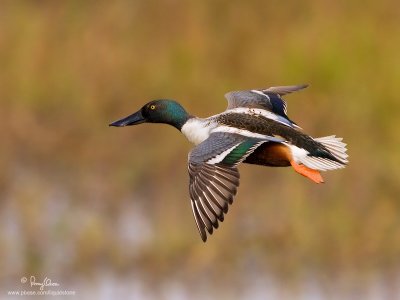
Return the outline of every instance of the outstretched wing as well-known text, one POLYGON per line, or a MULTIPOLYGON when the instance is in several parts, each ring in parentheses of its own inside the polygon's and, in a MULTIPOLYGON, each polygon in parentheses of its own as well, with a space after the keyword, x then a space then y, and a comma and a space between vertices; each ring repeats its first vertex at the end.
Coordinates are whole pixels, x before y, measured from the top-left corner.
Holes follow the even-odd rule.
POLYGON ((236 194, 239 183, 239 174, 237 166, 260 145, 267 141, 234 134, 221 132, 211 133, 211 136, 192 150, 189 154, 189 164, 188 168, 190 180, 189 185, 189 190, 193 214, 201 237, 204 242, 207 240, 206 230, 210 235, 219 226, 218 221, 223 222, 224 216, 228 211, 228 205, 233 203, 233 199, 236 194))
POLYGON ((295 125, 295 123, 288 118, 287 113, 287 105, 285 100, 281 96, 303 89, 307 87, 307 85, 295 85, 293 86, 284 86, 272 87, 264 89, 256 89, 244 91, 235 91, 225 94, 225 96, 228 101, 228 105, 227 109, 232 109, 240 107, 255 108, 259 108, 267 110, 287 120, 291 123, 295 125))

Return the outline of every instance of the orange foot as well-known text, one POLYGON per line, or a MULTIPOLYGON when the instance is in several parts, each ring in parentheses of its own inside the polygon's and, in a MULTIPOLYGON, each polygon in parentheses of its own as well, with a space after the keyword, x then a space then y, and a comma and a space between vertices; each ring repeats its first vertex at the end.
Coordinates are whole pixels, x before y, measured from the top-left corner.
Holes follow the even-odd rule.
POLYGON ((290 162, 295 171, 304 176, 308 178, 316 183, 323 183, 324 181, 319 171, 309 168, 303 165, 300 165, 296 163, 292 160, 290 162))

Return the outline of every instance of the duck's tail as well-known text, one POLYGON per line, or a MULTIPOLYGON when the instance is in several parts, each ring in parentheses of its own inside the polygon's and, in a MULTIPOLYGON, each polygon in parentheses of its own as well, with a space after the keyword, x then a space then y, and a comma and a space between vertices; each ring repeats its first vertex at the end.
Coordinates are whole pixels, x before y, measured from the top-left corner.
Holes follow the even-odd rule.
POLYGON ((313 139, 320 143, 327 149, 331 152, 331 153, 338 161, 341 165, 342 168, 346 166, 348 162, 348 156, 347 152, 346 143, 342 142, 343 138, 337 137, 335 135, 329 136, 313 139))
POLYGON ((303 157, 301 162, 306 166, 312 169, 323 171, 338 169, 343 168, 347 165, 348 161, 348 154, 345 152, 347 151, 346 144, 341 141, 344 140, 333 135, 331 136, 322 137, 318 138, 314 138, 314 140, 322 145, 325 149, 329 151, 329 156, 321 155, 323 156, 310 156, 310 155, 303 157))

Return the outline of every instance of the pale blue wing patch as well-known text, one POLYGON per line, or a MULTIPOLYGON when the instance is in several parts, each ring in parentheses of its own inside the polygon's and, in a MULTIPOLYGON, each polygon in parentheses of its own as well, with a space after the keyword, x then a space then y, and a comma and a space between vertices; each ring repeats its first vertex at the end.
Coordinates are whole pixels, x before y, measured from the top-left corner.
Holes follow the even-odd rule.
MULTIPOLYGON (((272 111, 273 107, 271 103, 268 95, 275 95, 280 98, 284 102, 280 96, 282 96, 305 88, 309 85, 304 85, 283 86, 258 89, 238 91, 234 91, 226 93, 225 96, 228 102, 228 106, 227 109, 230 109, 240 107, 246 107, 255 108, 253 107, 263 108, 272 111)), ((284 103, 283 106, 287 106, 284 103)))
POLYGON ((291 126, 294 125, 298 127, 295 122, 291 121, 287 115, 287 102, 280 96, 290 93, 303 89, 307 87, 307 85, 296 85, 292 86, 286 86, 272 87, 264 89, 256 89, 244 91, 235 91, 225 94, 225 96, 228 101, 228 105, 227 110, 241 107, 252 108, 259 108, 267 110, 275 114, 280 117, 281 122, 286 123, 291 126))
POLYGON ((244 91, 234 91, 226 93, 225 96, 228 102, 227 110, 236 108, 240 107, 255 108, 260 108, 272 111, 272 106, 270 102, 268 97, 261 92, 257 93, 256 90, 246 90, 244 91))

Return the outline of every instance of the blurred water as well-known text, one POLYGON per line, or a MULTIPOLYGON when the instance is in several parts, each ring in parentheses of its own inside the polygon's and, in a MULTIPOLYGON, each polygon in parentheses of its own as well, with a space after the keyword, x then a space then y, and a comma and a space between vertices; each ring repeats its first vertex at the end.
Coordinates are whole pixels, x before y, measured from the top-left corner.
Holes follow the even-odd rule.
MULTIPOLYGON (((222 277, 220 272, 195 271, 191 275, 187 265, 180 270, 179 263, 171 266, 165 276, 165 267, 157 277, 157 266, 149 266, 150 270, 140 271, 143 266, 131 266, 128 272, 120 272, 109 264, 93 263, 87 268, 94 268, 95 272, 77 271, 77 266, 66 272, 75 261, 79 262, 75 235, 102 211, 96 206, 91 209, 73 209, 69 213, 73 201, 67 191, 54 185, 42 200, 40 213, 41 217, 35 224, 38 236, 33 237, 39 244, 39 253, 47 253, 42 262, 41 274, 49 274, 66 289, 75 291, 77 299, 164 299, 168 300, 193 299, 297 299, 400 299, 400 272, 373 272, 365 275, 359 272, 349 273, 324 274, 325 270, 318 272, 304 270, 297 278, 280 276, 258 263, 264 259, 265 254, 255 253, 250 250, 228 269, 233 272, 222 277), (61 223, 65 223, 63 239, 57 241, 53 231, 58 232, 61 223)), ((130 196, 124 206, 117 210, 117 214, 113 217, 112 230, 113 239, 122 247, 118 250, 126 257, 137 258, 146 257, 146 248, 155 245, 156 236, 151 214, 144 206, 145 201, 136 197, 136 201, 129 201, 135 196, 130 196)), ((19 212, 18 199, 5 199, 0 220, 2 238, 6 243, 6 250, 2 266, 9 274, 0 285, 2 293, 1 299, 12 299, 4 295, 7 290, 22 288, 18 284, 22 274, 26 274, 25 258, 29 244, 21 238, 25 235, 26 228, 19 212)), ((26 178, 22 175, 15 181, 18 186, 32 182, 31 174, 26 178)), ((214 261, 215 268, 219 268, 219 261, 214 261)), ((73 297, 64 296, 58 298, 73 299, 73 297)))
MULTIPOLYGON (((61 290, 75 291, 75 296, 57 296, 57 299, 100 299, 104 300, 113 299, 164 299, 168 300, 201 299, 261 299, 265 300, 286 299, 305 299, 309 300, 330 299, 363 299, 367 300, 400 299, 400 286, 389 286, 381 277, 360 287, 356 285, 351 287, 344 283, 336 282, 321 284, 315 278, 300 282, 293 286, 288 286, 283 282, 265 275, 255 277, 250 275, 246 277, 246 287, 242 288, 229 283, 222 284, 218 283, 198 284, 192 282, 188 283, 181 279, 173 278, 166 279, 152 284, 140 279, 140 275, 133 275, 123 278, 117 278, 111 274, 102 274, 86 283, 82 280, 69 282, 66 286, 59 281, 64 286, 61 290)), ((6 296, 7 291, 19 289, 15 287, 3 287, 1 299, 11 299, 16 297, 6 296)), ((55 298, 47 295, 47 298, 55 298)))
MULTIPOLYGON (((158 274, 157 266, 147 263, 152 271, 148 272, 127 261, 131 266, 128 271, 120 272, 113 265, 106 264, 102 266, 93 261, 87 266, 96 270, 77 270, 75 259, 79 264, 78 249, 75 236, 102 211, 96 205, 91 209, 78 208, 69 212, 73 201, 65 190, 55 187, 42 199, 45 209, 41 209, 41 213, 52 212, 45 218, 40 218, 35 225, 40 233, 34 238, 40 245, 40 251, 47 254, 43 257, 42 266, 35 271, 44 276, 48 276, 59 282, 64 289, 75 291, 77 299, 192 299, 312 299, 400 299, 400 278, 398 272, 373 272, 364 276, 360 272, 348 273, 325 274, 326 270, 303 272, 297 278, 278 276, 260 264, 265 254, 254 253, 251 249, 233 265, 227 268, 232 274, 194 270, 191 274, 189 264, 180 269, 179 263, 167 262, 171 265, 158 274), (62 239, 57 241, 52 232, 60 226, 61 221, 67 227, 62 239), (59 201, 51 201, 54 197, 59 201)), ((146 251, 157 245, 153 222, 149 213, 144 206, 144 201, 135 196, 130 196, 138 201, 128 201, 112 218, 112 231, 121 256, 139 262, 146 255, 146 251)), ((1 299, 12 299, 4 295, 7 290, 20 288, 19 279, 27 272, 24 261, 28 245, 21 238, 25 233, 24 222, 20 218, 16 199, 5 199, 3 209, 0 213, 0 223, 6 244, 2 269, 9 273, 0 285, 1 299)), ((215 268, 220 268, 220 261, 214 261, 215 268)), ((72 299, 75 297, 59 296, 58 299, 72 299)), ((20 178, 17 183, 21 184, 25 181, 20 178)))
POLYGON ((100 275, 89 283, 81 282, 73 282, 69 285, 76 290, 79 299, 169 299, 173 300, 196 299, 251 299, 255 300, 295 299, 317 300, 322 299, 362 299, 367 300, 400 299, 400 281, 398 276, 388 281, 385 275, 376 276, 365 281, 350 280, 349 278, 341 278, 328 282, 322 280, 315 274, 294 283, 288 283, 267 274, 244 274, 239 285, 237 281, 231 282, 217 281, 211 278, 207 280, 201 279, 197 282, 189 282, 183 278, 177 278, 172 275, 159 281, 150 283, 137 274, 124 277, 117 277, 107 272, 100 275))

